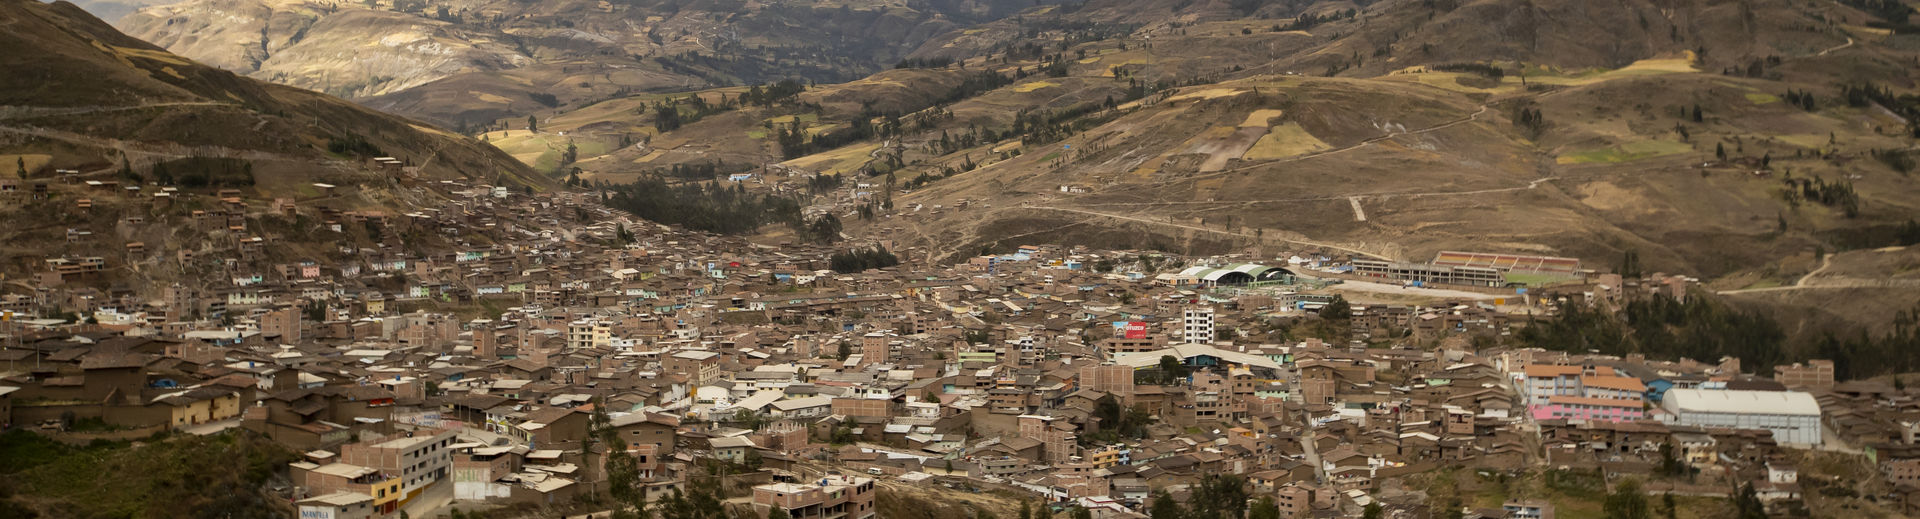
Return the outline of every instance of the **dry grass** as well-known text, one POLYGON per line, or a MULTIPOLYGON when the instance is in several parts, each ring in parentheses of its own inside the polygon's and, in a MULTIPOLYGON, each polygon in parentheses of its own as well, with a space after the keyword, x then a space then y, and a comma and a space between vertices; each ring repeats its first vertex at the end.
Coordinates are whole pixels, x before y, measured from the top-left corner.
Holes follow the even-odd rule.
POLYGON ((876 142, 868 144, 848 146, 822 153, 802 157, 785 162, 784 165, 814 172, 838 174, 856 170, 868 161, 872 152, 879 149, 880 143, 876 142))

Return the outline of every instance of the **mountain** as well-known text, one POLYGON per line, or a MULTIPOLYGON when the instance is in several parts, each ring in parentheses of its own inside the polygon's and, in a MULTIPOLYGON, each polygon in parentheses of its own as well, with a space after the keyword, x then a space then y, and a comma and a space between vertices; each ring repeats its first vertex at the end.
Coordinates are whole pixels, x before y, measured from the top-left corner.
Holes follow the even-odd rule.
MULTIPOLYGON (((1632 250, 1650 266, 1751 283, 1793 277, 1817 251, 1900 244, 1896 232, 1920 207, 1914 184, 1916 55, 1904 13, 1872 4, 1674 0, 1390 0, 1374 2, 1093 2, 1043 7, 937 36, 912 53, 904 67, 846 83, 813 85, 787 103, 741 104, 739 87, 688 94, 621 97, 554 115, 543 130, 596 145, 576 161, 583 181, 621 182, 652 173, 693 179, 778 162, 794 173, 871 174, 870 184, 894 186, 866 200, 815 199, 848 219, 849 230, 920 246, 931 259, 950 261, 1033 241, 1203 253, 1323 248, 1421 262, 1443 249, 1581 256, 1603 271, 1632 250), (892 203, 894 218, 853 222, 855 205, 892 203), (661 103, 680 105, 674 125, 656 124, 661 103)), ((530 135, 493 141, 524 158, 548 156, 562 144, 530 135)))
POLYGON ((88 171, 120 166, 123 157, 140 166, 194 156, 254 157, 264 166, 257 176, 262 186, 298 183, 302 179, 353 169, 359 163, 353 155, 389 155, 420 166, 423 177, 497 179, 503 184, 544 186, 550 183, 496 149, 467 138, 310 91, 258 81, 189 60, 119 32, 69 2, 46 4, 24 0, 0 1, 0 45, 17 50, 0 55, 0 66, 10 72, 0 77, 0 130, 10 136, 1 152, 45 157, 44 167, 88 171))
POLYGON ((160 45, 176 53, 260 79, 335 94, 380 109, 452 126, 477 125, 500 119, 642 92, 669 91, 800 78, 818 82, 849 81, 886 68, 931 37, 1035 5, 1031 0, 852 1, 829 4, 795 0, 559 0, 547 1, 495 0, 324 2, 281 0, 189 0, 182 3, 149 7, 118 20, 128 34, 160 45))

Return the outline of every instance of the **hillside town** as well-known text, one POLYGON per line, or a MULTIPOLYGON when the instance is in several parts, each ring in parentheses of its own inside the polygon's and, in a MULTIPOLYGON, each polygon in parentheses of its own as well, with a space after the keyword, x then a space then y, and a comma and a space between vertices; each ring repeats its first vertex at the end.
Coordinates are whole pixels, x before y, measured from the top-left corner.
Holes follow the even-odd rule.
MULTIPOLYGON (((763 244, 635 221, 584 193, 526 193, 448 180, 421 185, 449 200, 442 211, 395 215, 324 210, 277 199, 264 213, 372 229, 384 242, 332 252, 331 259, 261 264, 275 237, 249 228, 264 211, 232 195, 191 214, 229 232, 219 248, 159 260, 218 267, 205 287, 176 283, 157 299, 88 283, 151 253, 129 242, 125 256, 48 258, 25 295, 6 296, 0 422, 66 439, 138 438, 161 432, 258 435, 299 453, 280 492, 306 518, 432 517, 460 508, 577 506, 608 493, 610 458, 625 456, 649 500, 679 493, 697 478, 723 477, 752 486, 733 506, 795 518, 872 518, 878 489, 891 483, 992 490, 1097 517, 1144 517, 1156 495, 1184 498, 1210 477, 1235 476, 1252 498, 1269 498, 1283 517, 1344 517, 1377 508, 1392 517, 1555 517, 1552 502, 1515 498, 1493 507, 1428 500, 1404 479, 1443 470, 1514 475, 1533 467, 1603 479, 1685 474, 1648 482, 1649 491, 1728 496, 1749 490, 1775 514, 1796 514, 1804 494, 1791 451, 1867 452, 1911 513, 1920 501, 1920 458, 1913 392, 1886 384, 1838 381, 1831 360, 1770 367, 1768 378, 1733 358, 1660 360, 1514 347, 1502 340, 1571 301, 1607 306, 1650 297, 1685 298, 1694 281, 1660 273, 1634 278, 1582 269, 1576 259, 1447 252, 1426 263, 1394 263, 1306 249, 1280 256, 1183 257, 1166 253, 1031 245, 942 267, 912 263, 837 273, 829 258, 850 245, 763 244), (400 238, 421 233, 487 237, 488 245, 415 254, 400 238)), ((182 194, 134 195, 162 204, 182 194)))

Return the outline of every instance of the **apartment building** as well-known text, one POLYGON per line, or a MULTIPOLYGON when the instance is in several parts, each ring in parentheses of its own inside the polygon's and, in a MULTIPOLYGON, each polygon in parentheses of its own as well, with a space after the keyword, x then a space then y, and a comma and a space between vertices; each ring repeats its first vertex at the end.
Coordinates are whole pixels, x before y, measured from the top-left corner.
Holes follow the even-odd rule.
POLYGON ((780 482, 754 487, 753 501, 757 515, 776 506, 783 509, 789 517, 797 519, 868 519, 876 516, 874 505, 875 488, 873 479, 849 476, 829 476, 801 482, 780 482))
POLYGON ((1595 421, 1632 421, 1644 418, 1645 385, 1638 379, 1618 372, 1611 367, 1590 365, 1576 366, 1548 365, 1531 365, 1525 369, 1525 382, 1521 387, 1530 414, 1535 420, 1558 419, 1595 421))

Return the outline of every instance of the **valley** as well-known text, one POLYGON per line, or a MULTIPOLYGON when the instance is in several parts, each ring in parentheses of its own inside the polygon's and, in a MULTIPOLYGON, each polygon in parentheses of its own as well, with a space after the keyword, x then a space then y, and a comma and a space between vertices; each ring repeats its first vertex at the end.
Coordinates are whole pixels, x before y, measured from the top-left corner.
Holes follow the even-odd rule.
POLYGON ((1920 453, 1911 376, 1920 370, 1920 27, 1907 0, 91 0, 0 0, 0 138, 0 412, 0 517, 160 517, 724 519, 797 518, 1362 519, 1903 517, 1920 514, 1920 453))

